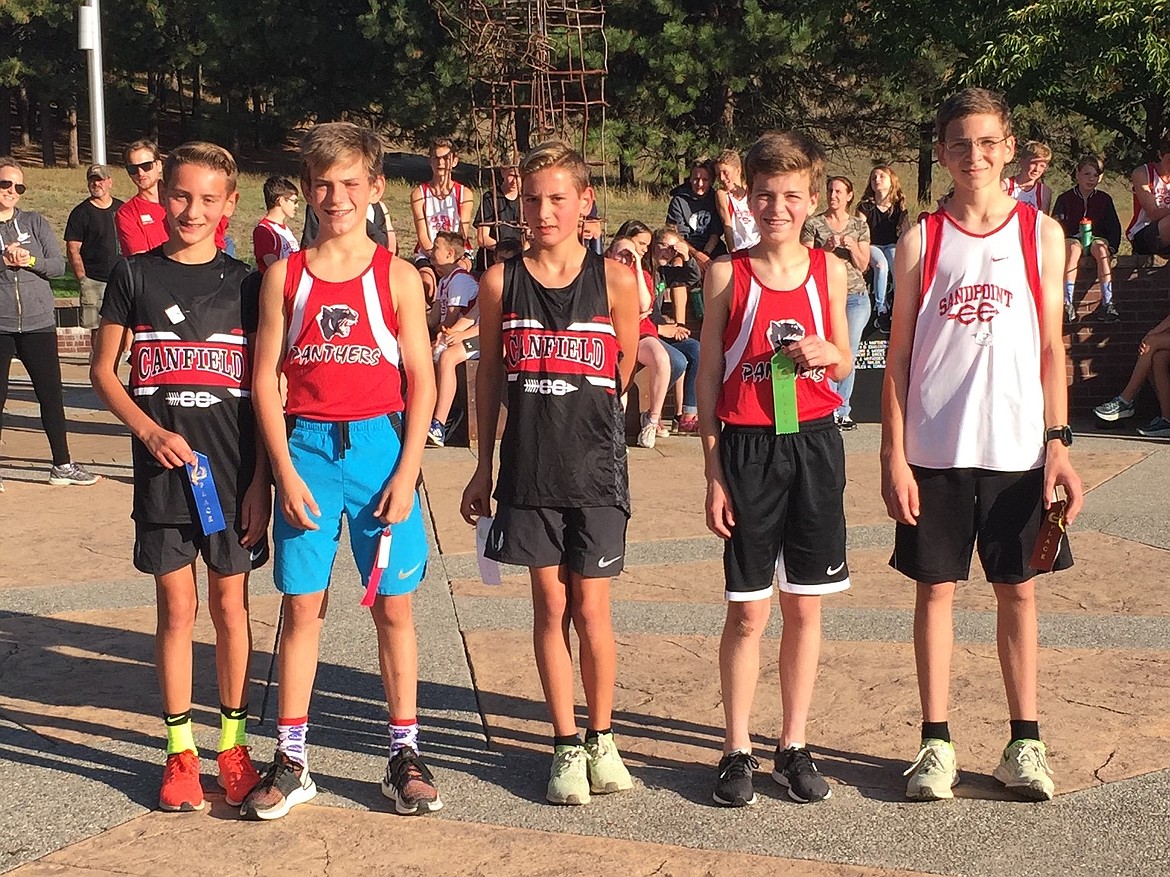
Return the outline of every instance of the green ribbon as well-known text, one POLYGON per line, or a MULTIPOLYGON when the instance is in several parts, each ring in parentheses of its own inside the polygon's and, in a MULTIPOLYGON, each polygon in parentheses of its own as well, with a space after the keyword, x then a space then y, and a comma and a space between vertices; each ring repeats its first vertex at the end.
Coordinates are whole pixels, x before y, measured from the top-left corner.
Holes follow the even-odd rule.
POLYGON ((799 429, 796 395, 796 366, 793 360, 781 351, 776 351, 771 360, 771 371, 776 434, 780 435, 797 433, 799 429))

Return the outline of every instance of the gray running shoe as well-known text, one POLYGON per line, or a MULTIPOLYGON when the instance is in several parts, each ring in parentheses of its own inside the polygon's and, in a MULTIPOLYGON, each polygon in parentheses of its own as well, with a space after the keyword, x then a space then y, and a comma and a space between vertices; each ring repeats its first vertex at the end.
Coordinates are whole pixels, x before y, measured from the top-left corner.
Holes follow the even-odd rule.
POLYGON ((1051 800, 1054 793, 1054 785, 1051 772, 1046 759, 1046 747, 1041 741, 1025 739, 1014 741, 1005 750, 1000 763, 993 772, 993 776, 1009 790, 1023 797, 1033 800, 1051 800))
POLYGON ((1100 419, 1111 422, 1132 417, 1135 412, 1135 403, 1124 400, 1121 396, 1117 396, 1112 399, 1094 408, 1093 413, 1100 419))
POLYGON ((71 462, 58 466, 52 466, 48 479, 50 484, 60 486, 68 485, 89 486, 100 480, 100 476, 94 475, 78 464, 71 462))

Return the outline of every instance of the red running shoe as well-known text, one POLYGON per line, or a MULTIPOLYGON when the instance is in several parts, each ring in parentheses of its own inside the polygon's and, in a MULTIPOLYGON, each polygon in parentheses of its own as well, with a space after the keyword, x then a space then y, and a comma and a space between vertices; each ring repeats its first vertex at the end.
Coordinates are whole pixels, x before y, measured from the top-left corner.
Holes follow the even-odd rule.
POLYGON ((224 790, 226 804, 235 807, 240 806, 249 793, 260 783, 261 777, 250 758, 248 746, 237 745, 219 753, 217 759, 219 770, 218 784, 224 790))
POLYGON ((196 753, 189 749, 167 756, 159 800, 160 809, 171 812, 186 812, 201 811, 205 805, 200 779, 200 761, 196 753))

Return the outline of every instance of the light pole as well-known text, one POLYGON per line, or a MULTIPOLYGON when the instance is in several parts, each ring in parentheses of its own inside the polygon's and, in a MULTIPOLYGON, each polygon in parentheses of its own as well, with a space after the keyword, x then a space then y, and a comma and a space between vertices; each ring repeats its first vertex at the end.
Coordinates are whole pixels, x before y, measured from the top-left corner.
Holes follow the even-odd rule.
POLYGON ((106 160, 105 121, 101 27, 99 0, 88 0, 78 8, 78 30, 79 49, 87 53, 89 96, 91 150, 93 163, 105 164, 106 160))

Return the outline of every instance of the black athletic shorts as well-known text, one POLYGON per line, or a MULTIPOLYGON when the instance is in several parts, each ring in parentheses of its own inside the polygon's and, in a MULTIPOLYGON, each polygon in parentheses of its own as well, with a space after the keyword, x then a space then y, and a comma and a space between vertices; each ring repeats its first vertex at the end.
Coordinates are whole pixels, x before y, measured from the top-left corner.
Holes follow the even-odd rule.
POLYGON ((200 524, 146 524, 136 522, 133 560, 135 568, 144 573, 161 576, 191 564, 201 553, 208 567, 222 575, 235 575, 252 571, 264 565, 270 556, 267 533, 250 549, 242 547, 238 541, 245 531, 230 521, 226 529, 208 536, 203 534, 200 524))
MULTIPOLYGON (((1018 584, 1030 580, 1039 572, 1029 565, 1043 516, 1043 467, 1023 472, 1000 472, 973 468, 931 469, 912 466, 919 490, 920 510, 916 527, 897 523, 891 566, 916 581, 928 584, 968 580, 973 549, 977 548, 987 581, 997 584, 1018 584)), ((1058 553, 1053 570, 1067 569, 1074 564, 1067 535, 1058 553)))
POLYGON ((488 535, 485 556, 499 562, 532 568, 565 565, 569 570, 586 578, 606 578, 618 575, 624 568, 625 541, 628 516, 623 509, 616 507, 565 508, 514 506, 500 503, 488 535))
POLYGON ((772 427, 723 427, 720 443, 722 465, 736 523, 724 548, 725 598, 730 601, 749 601, 771 598, 774 580, 781 591, 801 595, 820 595, 842 591, 851 586, 845 554, 846 530, 844 511, 845 464, 842 438, 831 416, 801 424, 799 434, 777 435, 772 427))
POLYGON ((1151 222, 1138 231, 1131 240, 1132 250, 1136 255, 1149 255, 1170 256, 1170 241, 1162 241, 1158 231, 1159 222, 1151 222))

